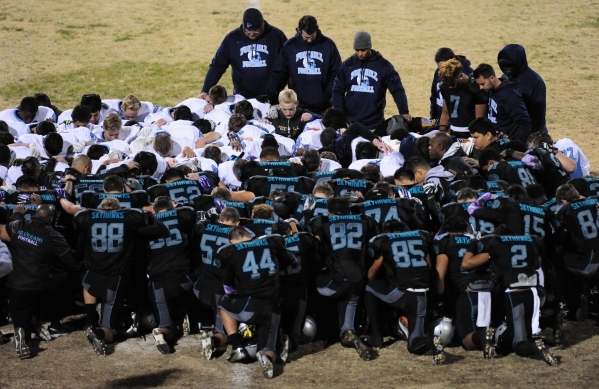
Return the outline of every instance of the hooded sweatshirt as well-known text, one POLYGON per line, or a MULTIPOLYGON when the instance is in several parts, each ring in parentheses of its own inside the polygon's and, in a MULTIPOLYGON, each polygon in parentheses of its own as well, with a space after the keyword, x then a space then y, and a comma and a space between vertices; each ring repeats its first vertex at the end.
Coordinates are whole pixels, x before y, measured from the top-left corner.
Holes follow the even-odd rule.
POLYGON ((371 55, 364 61, 359 60, 355 54, 343 62, 341 69, 337 74, 333 88, 333 106, 343 110, 350 121, 361 123, 368 128, 375 128, 384 122, 384 111, 386 104, 386 91, 390 91, 401 114, 409 114, 407 97, 399 75, 391 63, 378 52, 373 50, 371 55))
POLYGON ((450 200, 449 195, 449 186, 450 182, 454 179, 454 174, 446 170, 442 165, 438 165, 427 172, 425 176, 424 183, 434 183, 438 187, 439 191, 439 197, 442 203, 450 200))
POLYGON ((507 44, 498 54, 498 61, 502 59, 510 61, 514 63, 514 68, 511 74, 507 75, 511 81, 517 82, 519 91, 530 116, 532 132, 540 131, 547 132, 545 116, 546 116, 546 86, 540 75, 530 68, 528 66, 526 54, 524 47, 518 44, 507 44))
POLYGON ((531 123, 529 115, 521 95, 517 88, 517 84, 508 80, 504 80, 498 87, 491 91, 489 98, 489 110, 488 117, 496 126, 497 131, 506 134, 510 140, 517 140, 526 143, 527 138, 531 132, 531 123))
POLYGON ((264 33, 255 40, 251 40, 245 35, 241 26, 226 35, 212 60, 202 88, 202 92, 208 92, 211 87, 217 84, 230 64, 232 68, 233 93, 241 95, 248 99, 266 94, 268 81, 275 62, 286 40, 285 34, 280 30, 264 21, 264 33))
POLYGON ((329 38, 323 35, 318 31, 316 39, 310 43, 304 41, 299 32, 286 42, 276 62, 268 84, 268 94, 272 98, 287 85, 297 93, 300 108, 320 113, 330 106, 333 84, 337 73, 341 65, 341 58, 335 43, 329 38))
MULTIPOLYGON (((431 87, 430 108, 430 119, 440 119, 442 112, 443 102, 443 98, 440 91, 441 81, 439 75, 439 70, 437 67, 435 70, 431 87)), ((474 71, 471 67, 471 62, 464 56, 460 55, 456 55, 455 58, 460 61, 463 67, 463 73, 464 73, 470 76, 474 71)))
POLYGON ((439 161, 439 165, 443 166, 446 170, 450 170, 456 173, 455 179, 458 180, 462 179, 466 175, 473 175, 476 173, 471 167, 464 159, 466 155, 458 142, 454 142, 439 161))

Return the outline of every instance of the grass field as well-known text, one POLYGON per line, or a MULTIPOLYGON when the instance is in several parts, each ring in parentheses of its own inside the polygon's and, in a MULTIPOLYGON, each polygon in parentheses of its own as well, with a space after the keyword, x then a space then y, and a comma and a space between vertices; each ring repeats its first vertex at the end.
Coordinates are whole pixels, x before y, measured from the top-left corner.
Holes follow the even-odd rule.
MULTIPOLYGON (((595 170, 599 172, 598 132, 599 64, 599 1, 532 0, 480 1, 377 0, 370 2, 354 0, 273 0, 167 1, 147 0, 138 2, 63 0, 2 0, 0 14, 0 109, 16 107, 22 97, 44 91, 60 109, 72 108, 84 93, 98 93, 105 98, 119 98, 131 93, 160 105, 171 105, 198 94, 212 56, 226 33, 240 25, 243 10, 250 4, 259 6, 268 22, 282 29, 290 38, 301 15, 312 14, 318 19, 322 32, 336 41, 343 60, 352 54, 353 33, 363 29, 371 33, 374 47, 393 63, 400 74, 408 96, 412 116, 427 116, 431 80, 435 68, 434 53, 445 45, 470 58, 474 67, 483 61, 496 66, 497 53, 506 43, 521 43, 527 50, 529 65, 545 79, 548 93, 547 123, 553 138, 570 137, 582 147, 595 170)), ((567 325, 572 347, 557 353, 563 364, 552 370, 539 361, 523 360, 513 355, 489 363, 478 354, 452 348, 449 367, 434 368, 427 357, 409 356, 403 342, 382 350, 380 359, 369 363, 361 362, 355 352, 336 346, 326 350, 319 346, 300 350, 301 358, 287 366, 282 376, 267 385, 273 387, 433 387, 596 387, 596 376, 599 366, 594 355, 599 347, 598 328, 589 322, 567 325)), ((30 361, 18 361, 11 344, 0 346, 0 359, 5 367, 0 382, 0 388, 55 387, 198 387, 259 387, 263 382, 255 365, 232 367, 222 359, 208 365, 200 359, 195 338, 182 339, 178 352, 170 357, 158 354, 151 341, 132 340, 118 346, 113 355, 98 359, 80 332, 49 344, 42 344, 40 355, 30 361)), ((230 74, 220 81, 231 91, 230 74)), ((387 115, 397 114, 394 106, 387 106, 387 115)))
MULTIPOLYGON (((306 13, 316 16, 322 31, 336 42, 344 60, 351 55, 353 34, 360 29, 372 33, 374 47, 393 63, 400 74, 408 96, 411 113, 415 116, 427 116, 430 85, 435 65, 433 58, 438 47, 447 46, 468 57, 475 66, 483 61, 495 65, 498 51, 507 43, 519 43, 526 47, 530 66, 542 75, 547 85, 548 95, 547 119, 550 132, 555 137, 570 137, 580 144, 595 167, 599 162, 594 134, 599 122, 596 113, 599 79, 599 48, 595 42, 599 32, 599 1, 478 1, 404 1, 380 0, 369 3, 361 1, 270 0, 201 2, 184 0, 171 3, 153 0, 129 3, 107 0, 94 4, 79 0, 50 1, 28 0, 4 0, 0 17, 0 108, 15 107, 23 96, 43 91, 62 109, 72 108, 83 93, 96 92, 106 98, 118 98, 130 93, 158 104, 171 105, 198 93, 212 56, 226 33, 240 24, 242 11, 250 4, 258 5, 267 20, 291 36, 299 18, 306 13)), ((226 74, 221 82, 231 90, 230 74, 226 74)), ((388 106, 387 115, 395 114, 395 106, 388 106)))

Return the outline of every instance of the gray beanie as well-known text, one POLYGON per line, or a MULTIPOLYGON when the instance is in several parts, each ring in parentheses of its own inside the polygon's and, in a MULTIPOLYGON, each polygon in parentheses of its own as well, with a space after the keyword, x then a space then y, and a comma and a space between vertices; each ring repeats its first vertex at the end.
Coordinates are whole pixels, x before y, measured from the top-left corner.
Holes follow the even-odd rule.
POLYGON ((354 50, 370 49, 372 48, 371 37, 369 33, 364 31, 360 31, 360 32, 355 33, 353 46, 354 50))

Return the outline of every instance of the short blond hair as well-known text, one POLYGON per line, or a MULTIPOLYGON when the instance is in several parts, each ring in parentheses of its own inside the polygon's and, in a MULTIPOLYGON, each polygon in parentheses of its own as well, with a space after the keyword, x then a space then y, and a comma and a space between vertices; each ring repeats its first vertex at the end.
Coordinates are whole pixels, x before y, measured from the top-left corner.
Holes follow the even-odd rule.
POLYGON ((298 101, 297 95, 294 90, 290 89, 287 89, 280 92, 278 98, 279 103, 287 104, 292 103, 297 103, 298 101))
POLYGON ((141 108, 141 102, 135 95, 131 94, 126 96, 123 100, 121 106, 121 108, 124 112, 126 109, 130 109, 135 111, 139 111, 141 108))
POLYGON ((104 118, 103 125, 103 127, 105 131, 116 130, 120 130, 122 125, 122 120, 119 114, 114 112, 109 114, 104 118))
POLYGON ((119 200, 115 198, 111 197, 107 197, 101 202, 98 208, 100 209, 107 210, 117 210, 121 208, 121 206, 119 200))

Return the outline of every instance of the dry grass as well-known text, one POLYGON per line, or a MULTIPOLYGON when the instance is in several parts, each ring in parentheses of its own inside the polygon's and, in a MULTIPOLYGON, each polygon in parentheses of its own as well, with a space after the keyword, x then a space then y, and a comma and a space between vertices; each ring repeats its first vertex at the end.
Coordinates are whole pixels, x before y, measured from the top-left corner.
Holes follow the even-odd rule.
MULTIPOLYGON (((596 65, 599 55, 596 39, 599 32, 599 1, 542 1, 472 2, 460 0, 450 2, 380 0, 368 5, 362 1, 254 0, 249 3, 258 4, 267 20, 291 36, 300 16, 309 13, 318 17, 323 32, 335 40, 344 59, 352 54, 352 35, 359 30, 367 30, 372 34, 374 46, 395 65, 401 76, 408 95, 412 114, 422 116, 428 115, 428 96, 434 65, 433 57, 437 47, 450 46, 456 53, 465 54, 476 65, 481 62, 496 63, 496 54, 505 44, 516 42, 526 46, 530 65, 544 77, 548 90, 548 123, 551 133, 557 137, 569 136, 580 144, 595 166, 599 163, 594 134, 599 121, 595 113, 599 75, 596 65)), ((95 5, 81 0, 66 0, 59 2, 43 2, 32 0, 5 0, 0 15, 0 70, 0 108, 16 106, 21 97, 40 91, 46 92, 57 105, 64 109, 73 107, 82 93, 97 92, 110 99, 133 91, 143 99, 170 106, 198 92, 212 56, 225 33, 239 25, 242 12, 248 2, 229 0, 210 2, 183 0, 172 3, 153 0, 129 3, 107 0, 95 5)), ((230 76, 225 74, 222 83, 231 87, 230 76)), ((387 114, 395 114, 395 106, 388 106, 387 114)))

